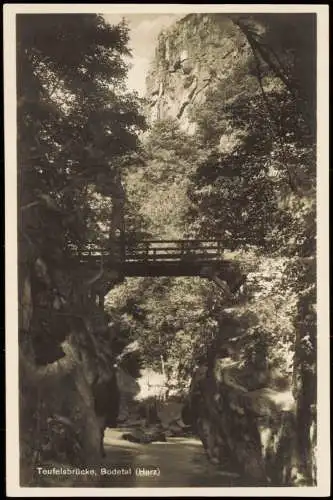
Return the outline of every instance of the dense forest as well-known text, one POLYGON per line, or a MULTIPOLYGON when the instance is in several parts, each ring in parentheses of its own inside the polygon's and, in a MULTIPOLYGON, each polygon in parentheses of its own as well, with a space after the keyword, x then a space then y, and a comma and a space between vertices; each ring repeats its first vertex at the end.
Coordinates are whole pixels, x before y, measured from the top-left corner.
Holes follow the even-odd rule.
POLYGON ((18 120, 20 455, 22 485, 41 484, 35 470, 36 463, 91 465, 101 461, 101 428, 116 426, 121 389, 117 383, 116 364, 126 346, 136 343, 136 356, 122 369, 136 379, 145 367, 165 377, 166 398, 175 398, 183 404, 183 420, 200 437, 212 463, 222 466, 228 457, 248 476, 249 485, 314 485, 316 483, 316 97, 315 22, 313 16, 188 16, 160 36, 146 100, 126 88, 129 31, 125 21, 112 27, 100 15, 23 15, 17 17, 17 122, 18 120), (218 239, 223 241, 223 255, 240 266, 244 279, 230 298, 214 282, 198 277, 127 278, 119 270, 117 231, 122 230, 126 245, 146 240, 218 239), (189 130, 178 112, 151 118, 148 111, 154 94, 149 87, 151 79, 164 82, 164 92, 172 100, 171 82, 190 88, 208 60, 217 70, 200 99, 190 92, 187 121, 196 125, 189 130), (189 53, 196 49, 197 67, 183 66, 182 81, 176 72, 181 65, 175 55, 184 43, 189 53), (82 260, 82 251, 94 245, 108 250, 95 267, 82 260), (221 58, 218 41, 227 40, 237 58, 221 58), (192 44, 194 30, 201 44, 192 44), (218 78, 218 70, 225 68, 225 78, 218 78), (172 58, 172 72, 166 68, 172 58), (168 53, 163 48, 168 38, 168 53))

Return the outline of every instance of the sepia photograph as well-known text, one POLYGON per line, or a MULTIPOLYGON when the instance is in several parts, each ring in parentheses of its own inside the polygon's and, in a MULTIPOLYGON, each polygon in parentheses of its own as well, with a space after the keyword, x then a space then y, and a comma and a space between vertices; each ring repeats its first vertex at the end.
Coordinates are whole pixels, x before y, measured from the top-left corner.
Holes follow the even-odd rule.
POLYGON ((315 495, 320 485, 329 496, 329 411, 328 245, 318 229, 328 236, 328 205, 325 200, 328 172, 327 116, 328 24, 326 6, 299 6, 288 11, 288 6, 251 6, 159 5, 142 4, 141 9, 124 5, 23 5, 7 6, 4 35, 5 49, 6 215, 6 284, 7 454, 8 494, 61 496, 157 495, 236 495, 244 496, 315 495))

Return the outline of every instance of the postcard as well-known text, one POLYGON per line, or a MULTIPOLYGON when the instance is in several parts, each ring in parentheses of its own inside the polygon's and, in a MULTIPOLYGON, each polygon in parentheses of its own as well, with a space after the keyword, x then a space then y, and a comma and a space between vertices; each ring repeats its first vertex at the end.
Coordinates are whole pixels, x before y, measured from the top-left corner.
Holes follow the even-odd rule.
POLYGON ((328 209, 328 7, 324 5, 86 4, 5 4, 4 31, 6 254, 6 375, 7 496, 330 496, 328 209))

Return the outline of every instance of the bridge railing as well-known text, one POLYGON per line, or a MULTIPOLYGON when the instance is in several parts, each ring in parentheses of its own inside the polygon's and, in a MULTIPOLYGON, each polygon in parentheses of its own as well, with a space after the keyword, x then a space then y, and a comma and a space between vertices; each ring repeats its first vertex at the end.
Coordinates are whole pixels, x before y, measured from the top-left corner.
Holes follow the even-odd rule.
MULTIPOLYGON (((222 241, 218 240, 204 240, 185 239, 181 240, 146 240, 121 247, 119 256, 120 260, 126 262, 162 262, 185 261, 212 261, 221 259, 223 251, 222 241)), ((101 246, 99 243, 86 244, 81 250, 75 249, 73 253, 78 255, 82 261, 93 259, 100 257, 115 257, 114 249, 108 246, 101 246)))
POLYGON ((169 261, 192 260, 190 261, 205 260, 218 260, 223 252, 222 241, 216 240, 195 240, 147 240, 125 247, 125 262, 142 262, 169 261))

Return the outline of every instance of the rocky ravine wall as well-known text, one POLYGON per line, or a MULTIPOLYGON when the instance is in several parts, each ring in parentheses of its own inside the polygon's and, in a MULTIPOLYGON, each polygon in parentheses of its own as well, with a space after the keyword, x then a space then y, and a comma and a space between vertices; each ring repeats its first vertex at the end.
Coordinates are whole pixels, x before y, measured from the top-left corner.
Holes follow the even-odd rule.
POLYGON ((41 465, 81 467, 98 464, 101 457, 101 431, 110 418, 113 422, 117 415, 118 398, 116 376, 113 364, 112 340, 114 333, 109 326, 109 319, 96 299, 105 280, 109 283, 119 278, 117 271, 101 274, 70 257, 65 251, 65 243, 62 237, 62 224, 66 215, 57 210, 49 210, 42 202, 22 211, 20 223, 19 252, 19 301, 20 423, 20 481, 22 486, 65 486, 82 480, 81 476, 69 477, 69 483, 59 481, 59 476, 39 476, 36 468, 41 465), (41 219, 46 221, 46 226, 42 234, 39 224, 41 219))
POLYGON ((202 364, 194 373, 187 401, 183 409, 183 419, 185 424, 191 425, 200 437, 206 450, 208 459, 213 463, 225 469, 235 468, 241 470, 246 484, 256 486, 309 486, 315 484, 316 470, 316 422, 313 418, 310 433, 312 453, 307 457, 310 473, 305 474, 302 468, 302 460, 297 451, 297 407, 291 386, 278 372, 272 373, 265 364, 257 364, 256 368, 246 365, 239 355, 242 339, 222 340, 215 346, 211 361, 202 364))
POLYGON ((306 102, 313 101, 312 91, 314 83, 315 67, 315 60, 312 56, 313 32, 312 20, 308 18, 296 23, 292 17, 285 15, 271 15, 257 14, 252 16, 246 15, 245 24, 241 15, 211 14, 189 14, 160 34, 153 61, 146 81, 148 105, 145 112, 150 122, 169 117, 178 119, 183 130, 193 133, 195 129, 195 107, 205 102, 206 93, 223 84, 225 103, 229 102, 234 98, 244 94, 249 96, 262 91, 258 82, 257 61, 245 32, 254 33, 255 40, 261 43, 262 86, 264 90, 277 89, 282 86, 290 87, 290 82, 296 83, 298 95, 306 102), (286 35, 287 31, 299 31, 290 42, 286 35), (309 37, 303 37, 308 31, 309 37))
POLYGON ((242 72, 246 78, 247 61, 251 56, 251 50, 240 31, 226 16, 216 15, 199 15, 191 14, 181 20, 168 30, 160 34, 152 67, 147 79, 147 93, 149 100, 147 114, 150 121, 171 117, 179 119, 182 128, 190 132, 194 130, 195 125, 191 122, 190 116, 193 105, 204 102, 206 92, 222 81, 235 80, 235 72, 239 73, 237 79, 238 81, 242 72))
POLYGON ((210 461, 227 469, 231 467, 240 468, 249 485, 260 486, 299 486, 307 484, 299 473, 297 459, 293 452, 295 445, 295 403, 290 390, 280 391, 259 383, 257 377, 247 372, 237 360, 216 358, 213 369, 203 366, 199 368, 192 381, 189 403, 185 413, 186 424, 192 422, 202 441, 210 461))

